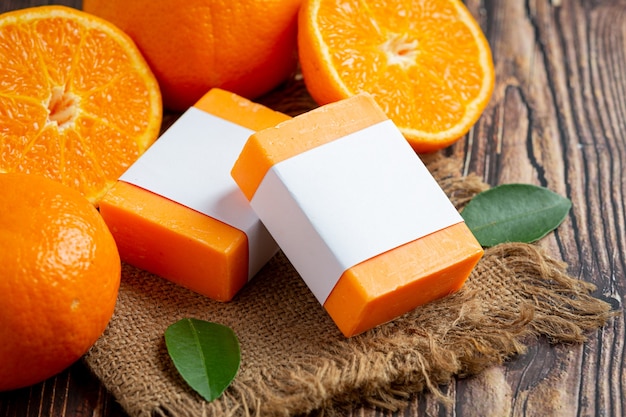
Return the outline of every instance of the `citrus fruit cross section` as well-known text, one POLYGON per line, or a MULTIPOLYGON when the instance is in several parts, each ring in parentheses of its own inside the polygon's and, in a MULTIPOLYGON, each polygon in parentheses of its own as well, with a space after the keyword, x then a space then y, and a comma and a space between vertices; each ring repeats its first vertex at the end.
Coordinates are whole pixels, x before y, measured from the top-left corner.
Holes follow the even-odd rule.
POLYGON ((131 39, 115 26, 101 19, 78 10, 61 6, 40 6, 0 14, 0 172, 16 172, 40 174, 76 189, 95 205, 117 179, 158 137, 162 117, 162 108, 159 86, 150 69, 131 39))
POLYGON ((317 103, 324 104, 346 98, 361 92, 367 92, 373 95, 378 103, 399 128, 416 151, 428 152, 447 147, 469 131, 481 115, 491 96, 495 77, 490 47, 479 25, 460 0, 395 0, 383 2, 356 0, 305 0, 300 11, 299 22, 299 52, 302 71, 307 88, 317 103))

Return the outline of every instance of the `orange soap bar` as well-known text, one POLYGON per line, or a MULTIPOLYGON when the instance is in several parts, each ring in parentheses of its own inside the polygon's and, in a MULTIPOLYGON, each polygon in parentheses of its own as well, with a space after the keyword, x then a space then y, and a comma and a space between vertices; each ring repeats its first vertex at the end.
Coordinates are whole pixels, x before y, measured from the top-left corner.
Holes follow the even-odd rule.
POLYGON ((421 305, 459 290, 483 254, 483 250, 452 204, 394 124, 366 93, 348 99, 326 105, 251 135, 232 169, 232 176, 278 244, 344 335, 350 337, 389 321, 421 305))
POLYGON ((182 115, 120 179, 100 203, 99 208, 117 243, 122 260, 218 301, 229 301, 278 250, 276 243, 260 221, 230 175, 230 170, 247 139, 254 131, 270 127, 290 117, 226 91, 214 88, 182 115))

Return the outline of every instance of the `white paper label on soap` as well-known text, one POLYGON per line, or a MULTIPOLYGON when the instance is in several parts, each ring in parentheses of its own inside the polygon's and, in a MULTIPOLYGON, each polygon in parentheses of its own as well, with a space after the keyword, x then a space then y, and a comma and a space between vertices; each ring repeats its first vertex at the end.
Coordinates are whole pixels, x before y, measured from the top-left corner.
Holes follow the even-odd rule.
POLYGON ((215 116, 196 108, 192 107, 183 114, 119 179, 152 192, 225 223, 246 233, 249 247, 249 279, 277 252, 277 245, 265 228, 232 178, 230 172, 246 141, 254 131, 215 116))
POLYGON ((447 227, 462 222, 461 216, 395 125, 388 120, 310 150, 274 165, 263 179, 251 201, 252 206, 284 252, 321 304, 325 301, 344 271, 368 259, 447 227))

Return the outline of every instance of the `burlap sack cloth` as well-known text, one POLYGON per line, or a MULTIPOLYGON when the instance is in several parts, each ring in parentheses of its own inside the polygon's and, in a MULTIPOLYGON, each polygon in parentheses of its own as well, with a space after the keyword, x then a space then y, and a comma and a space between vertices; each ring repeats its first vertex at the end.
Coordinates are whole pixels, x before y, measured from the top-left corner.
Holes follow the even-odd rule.
MULTIPOLYGON (((281 252, 229 303, 214 302, 129 265, 124 265, 119 299, 114 316, 105 333, 83 359, 131 416, 186 416, 239 415, 284 416, 306 413, 340 415, 344 406, 361 403, 392 409, 403 408, 410 394, 425 390, 438 391, 438 385, 448 383, 452 378, 472 375, 524 351, 527 343, 537 336, 545 336, 553 342, 582 342, 586 331, 603 325, 609 315, 610 305, 591 296, 592 285, 568 276, 564 264, 550 258, 535 246, 526 244, 503 244, 488 250, 462 290, 458 293, 415 310, 392 322, 350 339, 345 339, 281 252), (241 368, 235 380, 220 399, 209 404, 187 387, 168 357, 163 335, 169 325, 187 316, 217 322, 231 327, 239 337, 242 350, 241 368)), ((475 176, 461 177, 459 161, 439 156, 424 158, 430 170, 455 205, 460 208, 476 193, 488 187, 475 176)), ((313 107, 299 82, 264 100, 268 106, 294 115, 313 107)))

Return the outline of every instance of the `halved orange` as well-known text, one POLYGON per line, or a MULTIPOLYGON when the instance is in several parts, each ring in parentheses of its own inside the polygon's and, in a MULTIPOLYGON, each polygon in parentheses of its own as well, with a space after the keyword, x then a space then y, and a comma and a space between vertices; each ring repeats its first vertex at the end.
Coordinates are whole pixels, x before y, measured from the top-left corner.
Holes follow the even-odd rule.
POLYGON ((95 205, 123 172, 152 144, 159 134, 162 116, 161 96, 158 84, 148 65, 131 39, 115 26, 99 18, 75 9, 61 6, 40 6, 0 14, 0 172, 17 172, 39 174, 76 189, 95 205))
POLYGON ((300 10, 298 40, 301 69, 307 89, 317 104, 324 104, 346 98, 361 92, 367 92, 373 95, 377 102, 398 127, 417 152, 430 152, 449 146, 468 132, 481 115, 491 96, 495 78, 490 47, 479 25, 460 0, 395 0, 380 2, 369 0, 305 0, 300 10))

